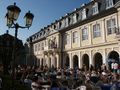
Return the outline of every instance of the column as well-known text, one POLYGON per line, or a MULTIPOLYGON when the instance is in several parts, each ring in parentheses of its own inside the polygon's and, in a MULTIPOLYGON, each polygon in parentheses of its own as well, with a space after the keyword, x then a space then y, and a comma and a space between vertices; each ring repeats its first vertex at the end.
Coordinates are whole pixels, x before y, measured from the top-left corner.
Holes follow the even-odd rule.
POLYGON ((82 62, 81 58, 81 54, 80 51, 78 57, 79 55, 78 59, 79 57, 79 68, 82 68, 82 62))
POLYGON ((120 20, 120 6, 118 9, 117 7, 118 15, 117 13, 118 17, 117 16, 118 21, 117 21, 119 29, 120 29, 120 22, 119 24, 120 20))
POLYGON ((101 21, 101 33, 103 41, 104 42, 106 42, 106 35, 105 31, 106 33, 105 24, 105 19, 104 19, 102 20, 101 21))
POLYGON ((59 66, 59 55, 58 54, 56 55, 57 61, 57 69, 59 66))
POLYGON ((106 55, 106 51, 104 49, 103 54, 103 64, 104 62, 107 66, 107 64, 106 57, 107 59, 106 55))
POLYGON ((95 66, 93 64, 92 53, 90 50, 89 55, 89 59, 90 65, 88 66, 92 65, 95 66))
POLYGON ((72 48, 72 31, 70 31, 70 48, 72 48))
POLYGON ((88 25, 88 29, 89 33, 88 31, 89 37, 89 42, 91 46, 92 44, 92 24, 90 24, 88 25))

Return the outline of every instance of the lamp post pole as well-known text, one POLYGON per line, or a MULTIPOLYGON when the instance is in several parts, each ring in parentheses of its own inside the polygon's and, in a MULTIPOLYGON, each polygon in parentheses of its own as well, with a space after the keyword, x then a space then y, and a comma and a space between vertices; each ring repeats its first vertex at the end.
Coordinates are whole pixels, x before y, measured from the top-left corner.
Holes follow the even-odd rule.
POLYGON ((14 40, 13 47, 12 60, 13 58, 12 67, 12 86, 13 90, 15 90, 14 85, 15 87, 15 82, 14 84, 15 80, 15 65, 16 53, 16 46, 17 38, 18 28, 16 24, 15 27, 15 35, 14 40))
POLYGON ((30 26, 31 27, 34 16, 32 13, 31 14, 29 10, 28 13, 26 13, 24 17, 26 22, 25 26, 21 26, 17 23, 13 22, 17 20, 19 15, 21 11, 21 9, 15 5, 17 4, 15 2, 14 5, 11 5, 7 7, 7 11, 6 15, 7 21, 7 26, 10 28, 14 28, 15 30, 15 34, 13 43, 13 47, 12 60, 12 89, 15 90, 15 68, 16 54, 16 47, 17 49, 16 45, 17 41, 17 37, 18 29, 20 28, 24 29, 22 28, 28 28, 28 30, 30 26))

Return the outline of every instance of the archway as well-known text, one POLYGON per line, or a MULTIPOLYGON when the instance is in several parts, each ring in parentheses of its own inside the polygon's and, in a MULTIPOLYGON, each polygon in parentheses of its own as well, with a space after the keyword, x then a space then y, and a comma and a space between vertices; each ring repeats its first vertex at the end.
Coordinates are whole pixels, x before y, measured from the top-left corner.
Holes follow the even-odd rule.
POLYGON ((66 56, 65 62, 65 66, 68 67, 69 67, 70 63, 69 60, 69 56, 66 56))
POLYGON ((100 69, 102 64, 103 64, 103 59, 101 54, 100 53, 96 53, 94 56, 94 65, 95 69, 100 69))
POLYGON ((119 54, 115 51, 111 51, 108 55, 108 60, 111 60, 109 61, 115 60, 115 62, 119 63, 119 54))
POLYGON ((73 68, 78 67, 78 57, 79 56, 75 55, 73 57, 73 68))
POLYGON ((114 51, 111 51, 108 55, 108 62, 107 60, 109 68, 111 69, 111 63, 114 61, 118 63, 120 63, 119 56, 118 52, 114 51))
POLYGON ((83 64, 84 66, 85 64, 87 71, 89 68, 89 56, 86 54, 84 54, 82 58, 83 64))

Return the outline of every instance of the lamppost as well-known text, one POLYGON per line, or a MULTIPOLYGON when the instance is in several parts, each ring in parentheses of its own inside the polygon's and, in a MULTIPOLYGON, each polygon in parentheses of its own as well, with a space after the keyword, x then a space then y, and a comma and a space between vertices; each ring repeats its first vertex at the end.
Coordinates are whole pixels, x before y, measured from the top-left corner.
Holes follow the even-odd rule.
POLYGON ((21 26, 17 23, 14 21, 18 21, 17 20, 21 11, 21 10, 17 5, 16 7, 16 3, 13 4, 15 5, 10 5, 7 7, 7 11, 6 16, 5 16, 7 20, 7 24, 8 28, 15 28, 15 32, 14 41, 13 47, 12 60, 12 86, 13 90, 15 89, 14 86, 15 82, 14 84, 15 78, 15 66, 16 52, 16 44, 18 29, 21 28, 28 28, 29 30, 29 28, 32 24, 32 23, 34 16, 31 12, 30 14, 30 11, 27 12, 24 17, 26 22, 25 26, 21 26))

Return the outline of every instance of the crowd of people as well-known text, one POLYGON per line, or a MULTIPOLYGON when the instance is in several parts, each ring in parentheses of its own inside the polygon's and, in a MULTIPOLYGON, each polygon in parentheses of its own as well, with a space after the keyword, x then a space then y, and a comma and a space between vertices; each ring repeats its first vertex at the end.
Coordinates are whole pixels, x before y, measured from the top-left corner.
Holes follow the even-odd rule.
POLYGON ((56 68, 53 66, 50 68, 49 69, 47 65, 39 67, 32 66, 34 67, 26 66, 18 66, 16 69, 16 79, 20 80, 20 82, 26 85, 32 89, 33 90, 68 90, 120 90, 120 65, 118 63, 115 62, 111 63, 111 67, 108 68, 105 64, 101 65, 102 66, 98 68, 94 68, 91 64, 91 66, 88 70, 85 65, 81 69, 77 67, 73 68, 73 69, 68 67, 62 68, 56 68), (62 89, 57 89, 60 88, 62 89))
MULTIPOLYGON (((120 65, 116 62, 112 62, 110 66, 106 66, 106 64, 102 64, 101 66, 96 68, 91 65, 88 69, 84 64, 82 68, 75 67, 73 68, 69 68, 69 66, 67 66, 63 68, 58 67, 57 69, 53 64, 51 68, 50 67, 49 69, 47 65, 43 66, 25 66, 27 65, 22 66, 18 65, 15 70, 15 75, 16 80, 20 81, 20 83, 26 85, 31 90, 120 90, 120 65)), ((0 82, 2 82, 2 79, 0 79, 0 82)), ((10 70, 9 73, 12 73, 10 70)))

